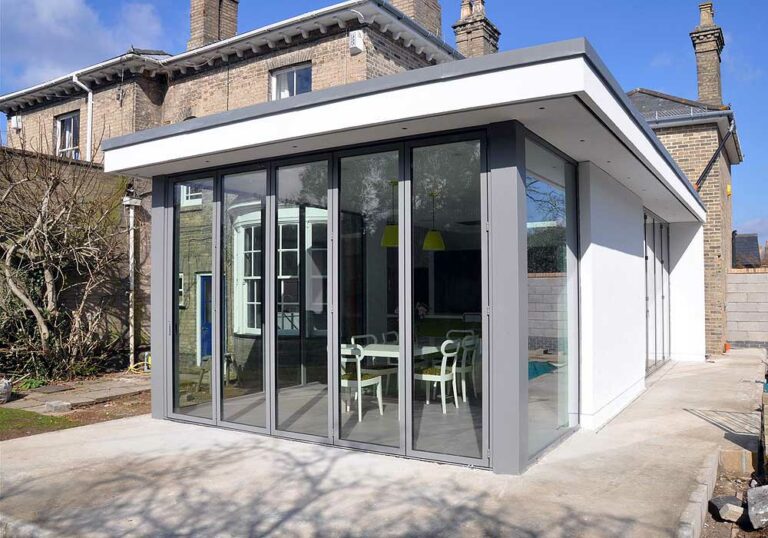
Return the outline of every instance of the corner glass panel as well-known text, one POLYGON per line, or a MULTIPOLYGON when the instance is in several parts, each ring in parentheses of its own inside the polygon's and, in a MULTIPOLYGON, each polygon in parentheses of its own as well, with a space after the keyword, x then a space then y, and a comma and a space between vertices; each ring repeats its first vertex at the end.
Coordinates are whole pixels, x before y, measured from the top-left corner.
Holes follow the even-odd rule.
POLYGON ((413 387, 412 418, 413 449, 481 459, 483 446, 482 405, 482 340, 482 266, 481 145, 479 141, 468 141, 412 149, 412 188, 413 296, 413 367, 410 378, 413 387))
POLYGON ((397 205, 398 199, 399 152, 382 153, 344 158, 340 160, 340 317, 340 388, 340 435, 342 439, 395 447, 400 446, 398 411, 399 402, 398 373, 402 363, 399 351, 398 292, 398 266, 399 258, 397 205))
POLYGON ((174 308, 173 377, 173 413, 209 419, 213 419, 212 404, 212 366, 213 328, 212 306, 213 290, 212 236, 213 230, 213 179, 200 179, 174 183, 174 273, 178 288, 175 293, 174 308))
POLYGON ((266 427, 264 297, 264 262, 267 180, 266 170, 223 176, 222 247, 222 294, 223 300, 221 372, 222 420, 250 426, 266 427))
POLYGON ((567 186, 575 177, 575 167, 554 153, 527 139, 526 144, 526 169, 528 301, 529 331, 528 335, 529 455, 533 456, 557 439, 571 427, 569 413, 569 364, 568 345, 569 315, 568 292, 569 270, 568 257, 567 186))
POLYGON ((275 295, 276 299, 276 383, 277 429, 291 432, 328 437, 328 267, 327 263, 328 241, 328 162, 322 161, 313 163, 277 168, 277 216, 274 258, 276 267, 275 295))

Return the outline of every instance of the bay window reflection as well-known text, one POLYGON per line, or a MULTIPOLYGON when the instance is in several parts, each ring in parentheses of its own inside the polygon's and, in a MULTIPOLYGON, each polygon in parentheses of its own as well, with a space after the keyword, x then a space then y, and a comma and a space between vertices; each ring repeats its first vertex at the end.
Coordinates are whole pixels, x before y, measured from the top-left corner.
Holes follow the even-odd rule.
POLYGON ((554 153, 527 139, 526 144, 526 173, 528 300, 529 331, 528 335, 529 455, 533 456, 566 432, 571 425, 569 412, 570 380, 575 373, 570 371, 569 358, 569 278, 569 271, 576 270, 569 265, 568 246, 567 190, 575 177, 575 167, 554 153))
POLYGON ((264 256, 265 232, 267 177, 266 170, 223 176, 222 268, 224 308, 223 313, 223 350, 220 367, 221 374, 222 420, 258 427, 266 427, 264 324, 264 256))

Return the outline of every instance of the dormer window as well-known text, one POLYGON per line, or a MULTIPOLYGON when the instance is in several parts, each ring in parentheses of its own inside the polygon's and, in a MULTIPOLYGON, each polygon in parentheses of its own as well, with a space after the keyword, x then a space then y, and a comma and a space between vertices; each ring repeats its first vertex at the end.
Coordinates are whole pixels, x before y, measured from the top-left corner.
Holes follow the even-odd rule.
POLYGON ((56 118, 56 156, 77 160, 80 160, 79 143, 79 135, 80 115, 79 111, 75 111, 56 118))
POLYGON ((275 101, 312 91, 312 68, 311 64, 301 64, 272 72, 271 77, 271 100, 275 101))

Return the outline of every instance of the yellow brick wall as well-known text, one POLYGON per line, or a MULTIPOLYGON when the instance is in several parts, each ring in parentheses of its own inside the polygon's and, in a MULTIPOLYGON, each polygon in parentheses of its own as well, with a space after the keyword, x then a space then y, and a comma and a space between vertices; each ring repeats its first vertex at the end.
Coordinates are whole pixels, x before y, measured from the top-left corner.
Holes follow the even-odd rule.
MULTIPOLYGON (((704 226, 706 334, 708 354, 722 353, 726 338, 727 319, 726 308, 727 274, 731 264, 732 199, 727 195, 727 187, 731 182, 730 163, 722 152, 705 182, 700 195, 707 209, 707 221, 704 226)), ((721 139, 717 126, 711 124, 656 129, 657 135, 692 183, 696 182, 720 144, 721 139)))

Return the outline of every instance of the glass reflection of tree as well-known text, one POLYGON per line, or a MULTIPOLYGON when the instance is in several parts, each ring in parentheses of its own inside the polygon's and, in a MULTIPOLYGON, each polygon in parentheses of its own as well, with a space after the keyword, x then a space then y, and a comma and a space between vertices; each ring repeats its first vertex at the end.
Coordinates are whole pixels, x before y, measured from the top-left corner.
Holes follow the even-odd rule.
POLYGON ((479 213, 475 214, 479 209, 480 185, 477 171, 480 169, 480 145, 477 141, 449 144, 414 150, 418 152, 418 167, 414 170, 413 209, 416 220, 425 225, 431 220, 433 199, 430 193, 437 193, 435 200, 436 205, 435 209, 438 216, 438 228, 449 231, 455 223, 451 221, 451 216, 459 216, 466 218, 468 210, 473 211, 473 215, 479 222, 479 213), (447 221, 440 219, 441 215, 447 217, 447 221))
POLYGON ((566 271, 566 208, 565 193, 563 189, 529 175, 526 179, 526 190, 528 217, 528 223, 542 223, 540 227, 528 227, 528 273, 560 273, 566 271))

